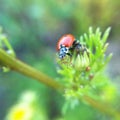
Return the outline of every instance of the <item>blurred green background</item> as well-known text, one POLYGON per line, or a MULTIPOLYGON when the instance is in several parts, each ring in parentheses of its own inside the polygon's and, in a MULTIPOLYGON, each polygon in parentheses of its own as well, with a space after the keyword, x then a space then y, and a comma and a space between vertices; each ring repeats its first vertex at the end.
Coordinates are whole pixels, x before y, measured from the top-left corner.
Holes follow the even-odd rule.
MULTIPOLYGON (((108 68, 111 78, 115 78, 117 83, 119 81, 120 67, 119 63, 120 55, 120 47, 119 49, 120 41, 119 39, 120 35, 120 0, 103 0, 97 1, 99 0, 0 0, 0 27, 1 25, 5 34, 6 34, 16 53, 18 58, 25 62, 42 71, 50 76, 54 78, 58 77, 56 70, 56 64, 55 60, 56 50, 56 44, 58 39, 64 34, 69 33, 74 34, 79 40, 79 36, 88 31, 88 27, 92 26, 93 28, 100 27, 103 32, 107 27, 111 26, 112 30, 109 38, 110 46, 108 49, 108 52, 113 52, 114 54, 113 59, 112 59, 108 68)), ((31 79, 19 74, 14 72, 4 73, 1 70, 0 77, 0 120, 4 120, 9 112, 11 107, 16 104, 20 97, 23 92, 28 91, 33 91, 37 94, 38 100, 35 105, 38 105, 39 110, 44 111, 43 118, 40 120, 59 120, 56 118, 61 118, 62 116, 61 110, 64 103, 64 98, 59 94, 55 92, 51 89, 31 79)), ((95 119, 106 119, 102 114, 102 118, 101 117, 101 113, 97 112, 86 106, 85 107, 81 102, 81 106, 76 108, 74 111, 79 111, 80 115, 79 113, 71 111, 70 109, 64 120, 79 120, 80 117, 82 120, 95 119), (86 112, 89 113, 86 117, 86 112), (73 116, 70 114, 73 113, 73 116)), ((41 118, 37 118, 33 120, 38 120, 41 118)))

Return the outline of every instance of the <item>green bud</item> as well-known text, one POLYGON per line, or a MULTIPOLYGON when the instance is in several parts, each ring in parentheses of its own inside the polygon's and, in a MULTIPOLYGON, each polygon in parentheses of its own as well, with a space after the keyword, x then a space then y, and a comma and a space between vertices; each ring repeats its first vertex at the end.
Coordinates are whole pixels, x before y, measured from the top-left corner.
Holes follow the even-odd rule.
POLYGON ((86 52, 82 55, 77 55, 76 59, 73 61, 73 66, 74 66, 76 70, 81 70, 87 67, 88 65, 89 67, 90 60, 89 62, 89 58, 86 52))
POLYGON ((82 62, 80 55, 77 55, 77 56, 73 64, 76 70, 80 70, 82 68, 82 64, 81 60, 82 62))

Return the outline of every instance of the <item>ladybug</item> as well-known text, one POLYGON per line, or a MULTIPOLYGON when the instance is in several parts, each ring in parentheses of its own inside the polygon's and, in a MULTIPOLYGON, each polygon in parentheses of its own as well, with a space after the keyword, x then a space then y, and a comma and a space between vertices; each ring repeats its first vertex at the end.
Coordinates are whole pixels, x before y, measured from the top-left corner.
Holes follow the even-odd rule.
POLYGON ((65 34, 67 35, 63 35, 58 41, 57 46, 57 51, 59 51, 59 58, 61 59, 65 57, 66 55, 70 55, 71 56, 69 49, 70 48, 71 48, 75 40, 75 37, 71 34, 65 34))
POLYGON ((71 34, 66 34, 62 36, 58 41, 57 46, 57 50, 60 50, 61 46, 61 45, 69 48, 70 47, 72 46, 74 41, 75 41, 75 37, 71 34))
POLYGON ((67 55, 69 55, 71 58, 74 52, 76 55, 79 54, 83 54, 85 50, 86 52, 87 50, 87 48, 81 44, 80 43, 79 41, 75 40, 75 37, 71 34, 66 34, 62 36, 58 41, 57 46, 57 50, 59 53, 59 58, 62 59, 67 55))

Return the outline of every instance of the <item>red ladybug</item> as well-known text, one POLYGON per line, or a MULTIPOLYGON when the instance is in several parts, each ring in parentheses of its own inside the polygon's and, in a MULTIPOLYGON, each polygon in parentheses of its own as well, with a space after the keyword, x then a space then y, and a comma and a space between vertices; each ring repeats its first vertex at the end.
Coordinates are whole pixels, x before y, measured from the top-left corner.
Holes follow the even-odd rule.
POLYGON ((59 40, 57 44, 57 50, 60 50, 61 46, 62 45, 69 48, 70 47, 72 46, 75 39, 75 37, 71 34, 65 34, 67 35, 63 35, 59 40))
POLYGON ((59 52, 58 55, 59 53, 59 58, 62 59, 67 55, 69 55, 71 58, 74 53, 77 55, 78 54, 82 54, 83 55, 85 51, 88 53, 87 49, 84 45, 80 44, 81 43, 77 40, 75 40, 75 37, 71 34, 65 34, 67 35, 63 35, 58 41, 57 46, 57 51, 59 52))
POLYGON ((63 35, 59 40, 57 44, 57 51, 59 51, 59 58, 61 59, 65 57, 66 55, 70 55, 69 47, 70 48, 71 48, 75 40, 75 37, 71 34, 65 34, 67 35, 63 35))

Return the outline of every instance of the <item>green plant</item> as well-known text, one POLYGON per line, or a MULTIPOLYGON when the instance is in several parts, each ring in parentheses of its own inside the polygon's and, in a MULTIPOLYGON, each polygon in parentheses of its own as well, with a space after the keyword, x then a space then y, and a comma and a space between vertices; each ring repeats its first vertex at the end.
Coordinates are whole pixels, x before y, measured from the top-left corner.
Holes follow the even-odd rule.
MULTIPOLYGON (((59 91, 64 95, 68 102, 69 100, 73 103, 75 98, 79 101, 83 101, 83 102, 88 104, 106 114, 111 116, 116 119, 120 119, 120 116, 118 112, 111 107, 113 106, 110 105, 115 97, 115 89, 114 87, 109 80, 109 79, 105 73, 105 69, 106 65, 109 61, 112 55, 112 54, 105 56, 105 54, 108 44, 106 41, 110 31, 109 27, 102 36, 102 33, 101 33, 99 28, 98 27, 94 33, 92 29, 90 26, 88 34, 84 34, 84 35, 80 37, 80 43, 88 49, 83 53, 78 54, 74 53, 71 59, 68 55, 62 60, 58 60, 58 65, 59 63, 60 68, 57 72, 63 76, 59 78, 58 77, 58 81, 56 81, 43 73, 33 68, 17 59, 14 54, 9 54, 3 46, 2 41, 4 41, 2 37, 0 39, 0 64, 2 68, 7 68, 9 69, 20 73, 35 79, 52 88, 59 91), (107 107, 103 106, 107 103, 107 107)), ((13 51, 8 41, 4 42, 5 46, 10 46, 10 47, 7 48, 13 51)), ((7 39, 5 36, 5 40, 7 40, 7 39)), ((2 32, 1 36, 3 36, 2 32)))
POLYGON ((103 35, 102 34, 100 31, 99 27, 94 33, 91 27, 89 29, 89 33, 84 35, 80 37, 80 40, 79 40, 82 45, 87 47, 87 51, 83 52, 85 53, 80 53, 76 55, 73 55, 72 58, 71 58, 67 56, 62 60, 59 60, 58 62, 61 67, 62 68, 58 70, 58 73, 62 75, 63 77, 63 78, 59 80, 62 81, 66 87, 65 92, 65 96, 68 96, 81 97, 85 94, 95 98, 96 100, 99 96, 100 99, 102 97, 97 95, 99 94, 100 95, 105 88, 111 86, 109 79, 107 79, 107 77, 105 74, 105 68, 107 63, 108 63, 112 56, 112 54, 106 56, 105 54, 108 44, 109 43, 105 43, 107 38, 109 34, 110 28, 107 29, 103 35))

